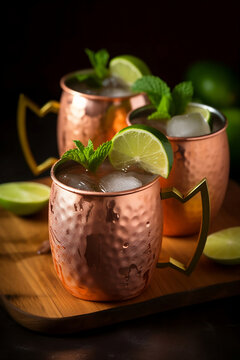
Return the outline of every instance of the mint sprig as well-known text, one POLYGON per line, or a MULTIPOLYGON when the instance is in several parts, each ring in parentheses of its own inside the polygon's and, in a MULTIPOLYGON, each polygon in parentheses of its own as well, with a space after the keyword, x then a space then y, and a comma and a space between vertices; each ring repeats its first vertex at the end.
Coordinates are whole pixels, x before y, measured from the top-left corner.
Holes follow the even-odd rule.
POLYGON ((92 141, 89 138, 88 144, 86 147, 78 140, 74 140, 76 147, 75 149, 71 149, 67 151, 62 155, 61 159, 63 159, 72 160, 77 162, 84 166, 84 167, 90 171, 95 172, 97 169, 102 163, 106 158, 112 146, 112 141, 108 141, 102 144, 95 150, 94 149, 92 141))
POLYGON ((186 81, 179 84, 175 86, 172 92, 168 86, 163 80, 158 77, 151 75, 147 75, 140 78, 132 85, 132 90, 138 92, 144 92, 148 95, 149 99, 152 104, 157 110, 147 117, 150 119, 168 119, 173 116, 179 114, 183 113, 187 105, 191 100, 193 95, 193 87, 191 81, 186 81))
POLYGON ((94 70, 94 72, 87 74, 79 74, 77 75, 77 79, 81 82, 85 82, 89 85, 94 87, 101 87, 102 83, 103 80, 108 76, 109 72, 107 66, 109 58, 109 54, 107 50, 105 49, 100 49, 99 51, 95 52, 87 48, 86 47, 85 51, 94 70))
POLYGON ((193 93, 193 89, 192 82, 188 81, 184 82, 182 82, 175 86, 172 92, 173 105, 174 107, 173 111, 174 115, 178 114, 182 114, 185 110, 187 105, 192 99, 193 93))
POLYGON ((104 79, 108 74, 107 64, 109 59, 109 54, 107 50, 106 49, 102 49, 96 52, 93 51, 87 48, 88 49, 85 49, 86 54, 87 54, 92 65, 95 70, 96 74, 100 79, 104 79))

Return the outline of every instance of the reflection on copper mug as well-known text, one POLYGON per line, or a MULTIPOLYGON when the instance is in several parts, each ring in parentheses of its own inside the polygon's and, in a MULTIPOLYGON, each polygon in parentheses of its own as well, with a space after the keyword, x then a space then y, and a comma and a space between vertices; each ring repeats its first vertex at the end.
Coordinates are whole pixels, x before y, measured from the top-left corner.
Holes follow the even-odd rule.
MULTIPOLYGON (((197 137, 171 137, 167 136, 172 146, 174 154, 174 159, 173 166, 168 179, 160 179, 162 189, 174 186, 178 188, 181 193, 185 194, 197 183, 203 178, 207 178, 210 196, 211 220, 216 216, 223 202, 227 187, 229 176, 229 149, 226 131, 227 121, 223 114, 210 106, 192 103, 194 105, 208 109, 211 113, 211 122, 212 130, 211 134, 197 137)), ((163 234, 170 236, 181 236, 193 234, 199 231, 201 216, 201 201, 199 196, 196 196, 187 203, 183 204, 178 203, 175 199, 166 200, 163 204, 164 214, 164 219, 163 234)), ((146 106, 132 111, 128 114, 127 121, 128 125, 135 123, 147 122, 147 116, 155 110, 150 106, 146 106)))
POLYGON ((114 134, 126 126, 126 116, 129 111, 149 103, 145 94, 132 94, 127 96, 117 97, 109 97, 98 95, 92 95, 77 91, 72 85, 72 80, 79 74, 90 70, 84 70, 68 74, 61 79, 60 83, 62 90, 60 102, 54 101, 50 101, 40 108, 33 102, 23 94, 20 95, 18 106, 18 112, 17 117, 19 138, 25 158, 32 172, 37 175, 49 168, 57 159, 53 158, 49 158, 41 164, 37 164, 31 151, 27 137, 26 126, 26 111, 28 108, 40 117, 44 117, 47 113, 52 112, 58 113, 57 130, 57 138, 59 154, 60 156, 67 150, 73 147, 73 140, 80 140, 85 146, 90 138, 96 148, 103 142, 112 138, 114 134))
POLYGON ((56 175, 62 164, 59 160, 51 169, 52 184, 49 205, 49 234, 51 250, 55 269, 64 287, 73 295, 82 299, 98 301, 124 300, 140 295, 151 281, 152 275, 156 267, 168 266, 188 274, 192 272, 202 253, 208 232, 209 220, 209 199, 206 179, 202 180, 185 198, 175 189, 162 190, 160 198, 160 183, 158 177, 150 183, 142 187, 126 191, 111 193, 94 192, 79 190, 65 185, 58 180, 56 175), (165 262, 158 262, 162 239, 162 226, 163 222, 162 205, 162 199, 173 197, 185 203, 200 191, 203 204, 202 223, 195 252, 187 264, 182 264, 176 259, 170 258, 165 262))

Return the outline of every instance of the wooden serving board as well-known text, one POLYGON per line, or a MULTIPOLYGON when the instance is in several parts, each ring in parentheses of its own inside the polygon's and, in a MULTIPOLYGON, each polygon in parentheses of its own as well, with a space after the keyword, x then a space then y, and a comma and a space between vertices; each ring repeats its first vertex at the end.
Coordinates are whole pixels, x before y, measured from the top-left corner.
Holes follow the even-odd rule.
MULTIPOLYGON (((78 299, 69 294, 63 287, 57 277, 52 262, 51 254, 37 255, 37 250, 43 241, 48 239, 47 208, 36 215, 22 218, 0 208, 0 286, 1 302, 10 315, 19 323, 30 329, 46 333, 60 333, 64 334, 106 325, 143 316, 161 311, 240 294, 240 265, 226 266, 215 263, 202 255, 199 263, 191 275, 187 276, 170 268, 156 269, 150 285, 143 294, 134 299, 122 302, 91 302, 78 299)), ((230 181, 224 204, 218 216, 212 226, 210 232, 233 226, 240 226, 240 188, 237 183, 230 181)), ((197 237, 175 238, 164 237, 163 242, 164 249, 174 257, 182 261, 186 260, 190 255, 197 237)), ((50 178, 40 181, 50 184, 50 178)))

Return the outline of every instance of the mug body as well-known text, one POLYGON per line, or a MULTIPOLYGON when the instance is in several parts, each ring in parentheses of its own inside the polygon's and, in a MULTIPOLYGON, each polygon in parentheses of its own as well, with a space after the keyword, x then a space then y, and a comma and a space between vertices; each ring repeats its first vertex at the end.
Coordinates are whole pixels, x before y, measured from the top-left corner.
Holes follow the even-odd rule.
MULTIPOLYGON (((212 107, 200 104, 195 105, 206 108, 211 112, 211 124, 212 130, 211 134, 195 137, 171 137, 167 136, 172 146, 174 154, 174 160, 172 169, 167 179, 160 178, 161 188, 175 187, 183 194, 187 194, 192 188, 204 178, 207 179, 209 191, 211 212, 211 221, 216 216, 220 209, 224 199, 228 183, 229 175, 229 151, 228 140, 226 131, 227 121, 223 114, 212 107)), ((202 206, 200 194, 198 194, 187 202, 183 204, 174 199, 168 199, 163 202, 163 211, 164 217, 163 234, 169 236, 180 236, 191 235, 198 232, 200 227, 202 206)), ((127 119, 128 125, 135 123, 147 123, 147 116, 153 112, 153 108, 149 106, 135 110, 129 113, 127 119)))
POLYGON ((62 92, 60 102, 60 108, 58 116, 57 131, 58 148, 60 157, 66 151, 74 146, 72 140, 80 140, 86 146, 90 138, 93 142, 95 148, 102 143, 110 139, 120 130, 126 126, 126 119, 127 113, 133 109, 143 106, 148 102, 145 94, 130 94, 126 96, 114 97, 110 97, 98 95, 93 95, 79 91, 76 78, 78 74, 89 72, 89 69, 77 72, 71 73, 63 77, 60 82, 62 92))
POLYGON ((62 165, 59 160, 51 169, 52 184, 49 205, 49 235, 53 261, 56 272, 64 287, 73 295, 82 299, 100 301, 124 300, 135 297, 142 293, 149 283, 157 263, 161 247, 162 231, 162 205, 160 197, 160 184, 158 178, 143 187, 122 192, 108 193, 93 192, 78 190, 63 184, 56 178, 56 173, 62 165))

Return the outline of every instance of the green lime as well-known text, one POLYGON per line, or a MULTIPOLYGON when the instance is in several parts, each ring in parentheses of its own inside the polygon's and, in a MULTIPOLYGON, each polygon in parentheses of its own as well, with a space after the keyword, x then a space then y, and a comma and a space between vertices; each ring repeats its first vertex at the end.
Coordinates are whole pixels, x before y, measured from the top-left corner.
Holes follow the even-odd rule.
POLYGON ((118 77, 130 85, 134 83, 137 79, 141 78, 142 76, 151 74, 151 72, 146 63, 137 57, 130 55, 121 55, 123 56, 118 56, 110 60, 109 67, 111 75, 118 77))
POLYGON ((211 115, 210 111, 208 109, 191 104, 188 104, 184 113, 185 114, 195 113, 199 113, 204 117, 205 121, 209 123, 211 115))
POLYGON ((238 227, 233 227, 222 230, 214 233, 208 236, 205 247, 203 253, 209 258, 217 262, 225 264, 240 264, 240 226, 238 227))
POLYGON ((148 172, 160 175, 165 178, 167 178, 171 169, 173 161, 173 153, 171 145, 167 138, 158 130, 148 126, 136 124, 123 129, 114 136, 112 140, 112 148, 109 155, 110 161, 115 168, 120 169, 128 168, 128 166, 135 165, 143 169, 148 172))
POLYGON ((46 205, 49 199, 50 191, 50 187, 42 184, 31 182, 9 182, 11 183, 0 184, 0 205, 4 208, 18 215, 27 215, 32 214, 40 210, 44 206, 46 205))
POLYGON ((236 75, 233 70, 224 64, 218 62, 208 61, 199 61, 189 67, 186 73, 186 79, 192 81, 194 89, 194 96, 200 98, 202 102, 215 107, 225 107, 231 106, 237 103, 238 98, 239 94, 239 82, 236 75))

